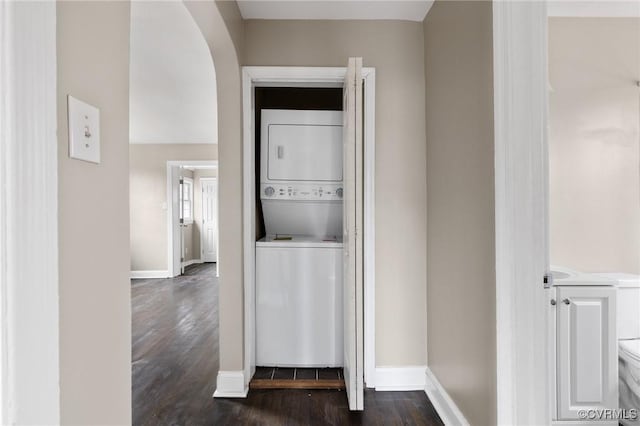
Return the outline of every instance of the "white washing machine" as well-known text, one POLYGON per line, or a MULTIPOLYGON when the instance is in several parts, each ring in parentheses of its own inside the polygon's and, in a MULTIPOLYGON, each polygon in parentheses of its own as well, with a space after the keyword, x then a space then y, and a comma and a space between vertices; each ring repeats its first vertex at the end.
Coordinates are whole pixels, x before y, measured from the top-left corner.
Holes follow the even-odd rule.
POLYGON ((316 367, 343 366, 342 281, 342 154, 342 111, 262 110, 260 190, 266 236, 256 243, 256 365, 263 366, 316 367))
POLYGON ((343 358, 342 285, 342 241, 324 241, 320 238, 293 236, 291 240, 274 240, 275 236, 267 236, 256 243, 256 307, 256 363, 260 366, 313 367, 333 367, 342 366, 343 358))

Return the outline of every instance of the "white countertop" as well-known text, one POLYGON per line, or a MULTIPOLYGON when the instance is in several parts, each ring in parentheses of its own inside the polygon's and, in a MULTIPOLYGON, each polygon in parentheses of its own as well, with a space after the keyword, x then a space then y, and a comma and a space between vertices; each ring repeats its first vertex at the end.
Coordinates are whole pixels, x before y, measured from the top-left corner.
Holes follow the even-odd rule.
POLYGON ((554 280, 553 281, 553 286, 615 286, 618 281, 610 277, 576 271, 569 268, 551 265, 551 269, 554 280))

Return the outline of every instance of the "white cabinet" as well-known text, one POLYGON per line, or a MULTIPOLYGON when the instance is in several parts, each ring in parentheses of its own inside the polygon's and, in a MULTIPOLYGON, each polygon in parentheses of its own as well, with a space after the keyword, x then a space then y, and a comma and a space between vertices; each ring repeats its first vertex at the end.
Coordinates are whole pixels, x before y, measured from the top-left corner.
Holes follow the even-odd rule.
POLYGON ((557 363, 556 367, 557 389, 557 410, 558 420, 579 420, 579 410, 600 409, 614 409, 618 407, 617 335, 616 328, 616 287, 577 286, 557 287, 556 323, 557 327, 557 363))

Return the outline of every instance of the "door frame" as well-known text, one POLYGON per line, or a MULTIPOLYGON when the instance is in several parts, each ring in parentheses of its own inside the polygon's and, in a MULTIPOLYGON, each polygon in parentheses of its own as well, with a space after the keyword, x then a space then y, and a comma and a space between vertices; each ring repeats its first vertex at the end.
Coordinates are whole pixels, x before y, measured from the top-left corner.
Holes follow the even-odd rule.
POLYGON ((525 2, 493 1, 495 174, 496 312, 496 356, 497 424, 551 424, 552 412, 550 393, 554 390, 551 380, 553 372, 550 357, 548 299, 550 291, 543 287, 544 274, 548 269, 548 167, 547 128, 548 124, 547 21, 547 1, 529 1, 525 2))
POLYGON ((172 189, 171 168, 173 167, 186 166, 209 166, 213 169, 218 169, 218 160, 170 160, 166 162, 166 180, 167 226, 167 267, 168 277, 175 277, 179 274, 174 267, 174 259, 173 257, 175 240, 174 231, 174 221, 178 218, 174 218, 172 206, 172 189))
MULTIPOLYGON (((242 71, 243 134, 243 247, 244 315, 244 379, 246 388, 255 371, 255 192, 255 130, 254 88, 261 86, 316 87, 342 87, 346 73, 347 67, 281 67, 243 66, 242 71)), ((365 264, 364 269, 364 376, 366 387, 375 387, 375 67, 362 67, 362 74, 364 85, 364 155, 364 226, 363 235, 365 264)))
MULTIPOLYGON (((218 203, 219 199, 218 192, 219 188, 218 177, 202 177, 204 178, 199 178, 201 191, 202 189, 202 181, 215 181, 216 189, 216 211, 215 215, 216 219, 216 234, 215 238, 216 252, 216 272, 219 261, 219 244, 218 228, 219 218, 218 214, 219 212, 218 203)), ((203 233, 201 230, 200 235, 201 261, 202 257, 203 237, 203 233)), ((204 210, 204 204, 202 201, 203 198, 201 194, 201 210, 204 210)), ((204 213, 201 211, 201 217, 204 213)))
POLYGON ((59 151, 57 134, 58 116, 56 29, 56 2, 48 0, 36 3, 20 2, 0 2, 0 92, 3 98, 0 106, 0 235, 0 424, 60 424, 60 347, 59 312, 58 163, 59 151))

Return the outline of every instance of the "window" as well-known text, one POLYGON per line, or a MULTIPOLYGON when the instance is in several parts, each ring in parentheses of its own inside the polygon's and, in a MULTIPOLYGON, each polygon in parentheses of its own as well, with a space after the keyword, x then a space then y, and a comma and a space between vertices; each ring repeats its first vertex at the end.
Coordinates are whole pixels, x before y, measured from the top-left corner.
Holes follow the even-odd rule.
POLYGON ((182 209, 180 218, 183 219, 183 224, 189 224, 193 223, 193 180, 187 177, 183 177, 183 183, 180 187, 180 195, 182 202, 182 209))

